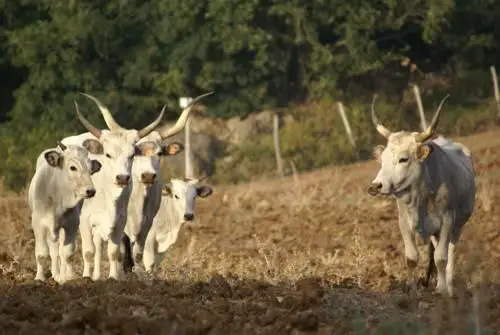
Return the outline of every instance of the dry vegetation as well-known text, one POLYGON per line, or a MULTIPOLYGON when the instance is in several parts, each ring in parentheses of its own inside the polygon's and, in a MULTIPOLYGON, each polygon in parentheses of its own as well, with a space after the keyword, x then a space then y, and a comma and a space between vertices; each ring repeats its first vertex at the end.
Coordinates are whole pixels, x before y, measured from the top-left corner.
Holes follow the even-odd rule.
MULTIPOLYGON (((119 282, 105 281, 94 283, 79 279, 59 287, 53 282, 42 284, 33 282, 34 272, 33 238, 29 225, 29 214, 24 195, 2 192, 0 227, 0 326, 3 333, 102 334, 202 334, 459 334, 500 334, 500 278, 499 207, 494 205, 499 201, 500 130, 459 139, 472 149, 478 174, 478 193, 475 213, 467 225, 459 245, 456 282, 458 296, 452 300, 434 296, 431 289, 420 288, 417 299, 412 301, 404 292, 403 246, 396 223, 397 215, 395 204, 390 199, 370 198, 365 191, 377 168, 375 161, 329 168, 278 180, 263 180, 236 186, 217 186, 212 197, 197 202, 197 222, 181 231, 179 239, 165 260, 162 280, 144 281, 131 277, 119 282)), ((421 277, 427 260, 427 248, 421 244, 421 277)))

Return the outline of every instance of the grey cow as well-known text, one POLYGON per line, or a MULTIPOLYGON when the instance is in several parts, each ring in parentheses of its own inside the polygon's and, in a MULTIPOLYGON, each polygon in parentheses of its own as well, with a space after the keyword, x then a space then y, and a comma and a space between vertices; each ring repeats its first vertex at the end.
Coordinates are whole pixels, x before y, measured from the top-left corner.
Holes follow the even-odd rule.
POLYGON ((431 140, 437 127, 442 106, 448 95, 441 102, 429 127, 423 132, 392 132, 378 122, 374 108, 376 95, 373 100, 371 112, 372 120, 378 132, 387 139, 387 146, 377 146, 374 151, 374 156, 381 164, 381 168, 368 190, 370 195, 393 195, 396 199, 399 217, 399 226, 404 243, 409 287, 416 289, 415 271, 418 261, 419 255, 415 239, 416 231, 429 245, 429 264, 426 281, 427 285, 434 265, 437 270, 437 292, 453 295, 454 251, 464 225, 472 214, 475 202, 475 175, 470 151, 463 145, 440 136, 431 140))

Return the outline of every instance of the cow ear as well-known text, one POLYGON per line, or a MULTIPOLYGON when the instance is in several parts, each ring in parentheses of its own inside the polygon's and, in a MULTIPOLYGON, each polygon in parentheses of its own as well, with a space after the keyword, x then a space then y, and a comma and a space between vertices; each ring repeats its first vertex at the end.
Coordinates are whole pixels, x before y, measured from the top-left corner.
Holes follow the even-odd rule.
POLYGON ((62 168, 63 164, 64 158, 60 153, 55 150, 50 150, 44 154, 45 159, 47 162, 51 167, 55 167, 62 168))
POLYGON ((384 151, 385 147, 386 146, 381 145, 377 145, 374 149, 372 154, 374 159, 379 162, 380 162, 382 153, 384 151))
POLYGON ((180 153, 184 150, 184 145, 178 142, 174 142, 166 145, 162 146, 162 155, 167 156, 176 155, 180 153))
POLYGON ((171 195, 172 193, 171 184, 165 184, 162 189, 162 195, 167 196, 171 195))
POLYGON ((207 186, 200 186, 196 188, 197 194, 199 197, 203 198, 207 197, 211 195, 213 191, 212 188, 211 188, 207 186))
POLYGON ((82 146, 87 149, 90 153, 97 155, 102 155, 103 153, 103 146, 101 142, 95 139, 87 139, 83 142, 82 146))
POLYGON ((95 160, 91 160, 91 174, 95 174, 95 173, 99 172, 102 166, 102 165, 99 161, 95 160))
POLYGON ((422 161, 423 161, 429 157, 433 150, 432 146, 426 143, 425 144, 421 144, 417 146, 416 153, 415 152, 416 158, 417 160, 422 161))

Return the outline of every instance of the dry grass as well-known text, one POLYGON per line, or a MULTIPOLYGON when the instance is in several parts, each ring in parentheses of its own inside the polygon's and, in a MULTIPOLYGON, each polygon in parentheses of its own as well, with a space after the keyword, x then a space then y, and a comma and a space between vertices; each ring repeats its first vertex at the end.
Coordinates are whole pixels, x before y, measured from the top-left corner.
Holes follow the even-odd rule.
MULTIPOLYGON (((340 167, 334 167, 278 179, 271 179, 235 186, 216 186, 212 197, 197 202, 197 222, 182 229, 178 240, 167 256, 163 276, 167 282, 193 283, 204 281, 215 287, 220 286, 215 278, 224 277, 235 291, 243 283, 251 284, 253 295, 270 294, 274 304, 285 304, 290 292, 299 292, 300 299, 315 302, 298 314, 311 313, 319 320, 314 328, 318 333, 401 334, 490 334, 500 331, 500 273, 497 269, 500 258, 498 223, 500 212, 498 208, 500 176, 494 162, 500 162, 500 132, 495 131, 459 140, 472 150, 478 174, 476 211, 466 227, 458 248, 456 284, 458 293, 456 300, 434 297, 430 290, 420 290, 416 301, 411 301, 402 289, 406 274, 403 261, 403 246, 397 226, 397 211, 393 200, 369 197, 365 189, 377 169, 375 161, 340 167), (264 289, 265 284, 274 287, 271 294, 264 289)), ((33 237, 29 227, 29 215, 25 197, 3 191, 0 200, 0 236, 1 274, 21 285, 34 275, 33 237)), ((240 309, 241 304, 253 304, 246 298, 233 297, 225 300, 231 311, 240 309)), ((420 244, 420 269, 422 276, 427 260, 426 247, 420 244)), ((253 331, 267 333, 265 329, 251 322, 253 331)), ((265 307, 271 298, 262 298, 265 307)), ((294 318, 293 314, 286 314, 285 320, 294 318)), ((289 321, 296 334, 295 321, 289 321)), ((264 308, 261 317, 268 315, 264 308)))

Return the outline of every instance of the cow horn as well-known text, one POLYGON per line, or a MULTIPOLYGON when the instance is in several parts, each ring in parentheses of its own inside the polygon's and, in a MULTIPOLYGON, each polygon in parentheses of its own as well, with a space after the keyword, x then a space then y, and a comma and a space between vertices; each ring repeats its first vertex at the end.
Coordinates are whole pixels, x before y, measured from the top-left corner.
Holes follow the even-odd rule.
POLYGON ((416 142, 421 143, 432 137, 436 130, 439 122, 440 114, 442 107, 444 103, 448 98, 451 95, 447 94, 441 101, 435 114, 430 125, 429 125, 425 131, 416 135, 416 142))
POLYGON ((175 125, 170 128, 166 129, 161 129, 159 132, 162 138, 162 139, 166 139, 175 135, 184 129, 186 123, 194 105, 200 100, 205 97, 213 94, 215 92, 209 92, 195 98, 191 102, 182 112, 175 125))
POLYGON ((65 151, 67 148, 67 146, 62 143, 63 142, 57 141, 57 144, 59 148, 63 151, 65 151))
POLYGON ((139 130, 138 134, 140 138, 146 137, 149 134, 156 129, 162 120, 164 114, 166 109, 166 105, 164 105, 157 119, 152 122, 152 123, 145 127, 140 130, 139 130))
POLYGON ((81 92, 79 93, 83 95, 95 102, 101 112, 104 119, 110 131, 111 130, 123 130, 123 126, 122 128, 115 120, 107 107, 106 107, 95 97, 89 94, 88 94, 81 92))
POLYGON ((374 105, 377 98, 377 97, 376 93, 373 97, 371 108, 371 115, 372 121, 377 130, 380 134, 386 138, 390 137, 391 131, 380 123, 379 122, 377 117, 376 117, 374 105))
POLYGON ((80 121, 89 132, 97 138, 100 138, 101 134, 101 130, 100 130, 94 126, 80 113, 78 105, 76 101, 74 102, 75 108, 75 110, 80 121))

